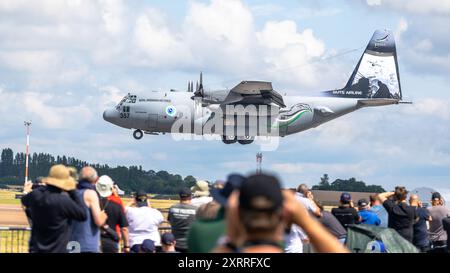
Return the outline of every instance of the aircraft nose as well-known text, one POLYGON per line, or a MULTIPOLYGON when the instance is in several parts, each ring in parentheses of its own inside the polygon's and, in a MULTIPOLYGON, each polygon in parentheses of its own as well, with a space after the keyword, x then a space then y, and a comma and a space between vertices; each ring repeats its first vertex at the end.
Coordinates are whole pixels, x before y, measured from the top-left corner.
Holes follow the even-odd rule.
POLYGON ((103 113, 103 118, 105 121, 112 122, 113 120, 117 115, 116 116, 116 111, 113 109, 106 109, 103 113))

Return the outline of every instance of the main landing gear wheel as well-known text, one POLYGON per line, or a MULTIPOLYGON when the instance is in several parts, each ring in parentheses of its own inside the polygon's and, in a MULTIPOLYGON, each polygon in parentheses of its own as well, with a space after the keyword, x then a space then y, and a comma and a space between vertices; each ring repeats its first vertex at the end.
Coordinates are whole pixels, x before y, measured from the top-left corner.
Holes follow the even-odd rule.
POLYGON ((244 145, 247 145, 253 143, 254 139, 254 137, 250 136, 245 136, 244 138, 236 140, 241 144, 244 145))
POLYGON ((235 136, 222 136, 222 141, 226 144, 231 144, 236 143, 237 139, 235 136))
POLYGON ((142 130, 137 129, 137 131, 136 129, 133 133, 133 137, 137 140, 138 140, 142 139, 143 135, 143 134, 142 130))

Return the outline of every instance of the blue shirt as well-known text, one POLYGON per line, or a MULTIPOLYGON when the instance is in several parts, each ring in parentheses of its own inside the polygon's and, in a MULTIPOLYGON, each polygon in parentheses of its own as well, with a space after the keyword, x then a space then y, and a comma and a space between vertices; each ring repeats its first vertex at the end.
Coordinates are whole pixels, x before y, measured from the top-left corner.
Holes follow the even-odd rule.
POLYGON ((362 219, 362 224, 373 225, 379 226, 381 222, 381 221, 375 212, 368 210, 362 210, 358 213, 362 219))
POLYGON ((388 214, 385 208, 381 205, 374 205, 376 206, 372 206, 371 209, 372 212, 376 213, 381 222, 379 226, 382 227, 388 227, 388 214))

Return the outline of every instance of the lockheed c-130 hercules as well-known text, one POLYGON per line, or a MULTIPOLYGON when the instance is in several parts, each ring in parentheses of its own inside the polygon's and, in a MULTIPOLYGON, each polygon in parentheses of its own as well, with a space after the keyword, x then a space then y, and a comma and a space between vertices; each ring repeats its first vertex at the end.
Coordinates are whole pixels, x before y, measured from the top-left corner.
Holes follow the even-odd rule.
POLYGON ((134 129, 133 135, 135 139, 141 139, 144 134, 177 133, 184 133, 202 135, 206 134, 221 135, 223 143, 230 144, 234 143, 249 144, 258 136, 271 136, 275 134, 282 137, 304 131, 364 107, 382 106, 403 103, 402 96, 394 35, 390 30, 377 30, 373 35, 350 78, 344 88, 322 92, 316 96, 311 97, 301 96, 283 96, 273 89, 271 82, 255 81, 243 81, 231 89, 205 91, 203 84, 202 73, 194 91, 193 81, 188 84, 187 92, 156 91, 150 92, 145 97, 129 94, 123 98, 116 107, 104 111, 103 118, 110 123, 129 129, 134 129), (214 119, 213 126, 206 126, 214 119), (175 131, 176 124, 183 124, 175 131))

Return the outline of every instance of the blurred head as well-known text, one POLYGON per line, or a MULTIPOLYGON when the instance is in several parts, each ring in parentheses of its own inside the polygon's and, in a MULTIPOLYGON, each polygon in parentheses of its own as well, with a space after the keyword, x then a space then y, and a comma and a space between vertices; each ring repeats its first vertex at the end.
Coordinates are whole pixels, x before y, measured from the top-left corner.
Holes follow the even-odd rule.
POLYGON ((349 193, 345 192, 341 194, 340 199, 340 203, 344 205, 349 205, 352 201, 352 197, 349 193))
POLYGON ((241 185, 239 197, 239 217, 247 234, 264 233, 274 233, 282 224, 283 200, 280 183, 275 177, 267 175, 260 174, 248 177, 241 185))
POLYGON ((191 189, 192 192, 194 197, 201 197, 208 196, 210 195, 209 188, 209 183, 205 180, 198 180, 196 183, 191 189))
POLYGON ((79 177, 80 180, 85 180, 89 182, 90 183, 94 184, 96 183, 98 179, 98 175, 96 170, 93 167, 89 166, 85 166, 87 167, 83 167, 80 172, 79 177))
POLYGON ((410 205, 413 206, 419 206, 420 202, 420 199, 418 195, 416 194, 411 194, 409 200, 410 205))
POLYGON ((118 190, 118 186, 115 182, 112 189, 112 191, 113 195, 118 196, 119 195, 118 190))
POLYGON ((297 193, 298 192, 302 194, 306 197, 306 196, 309 191, 309 189, 307 185, 305 184, 300 184, 297 189, 297 193))
POLYGON ((395 189, 394 194, 394 198, 398 201, 402 202, 406 200, 408 195, 408 192, 405 187, 401 186, 397 186, 395 189))
POLYGON ((192 198, 192 193, 190 189, 188 188, 184 188, 179 191, 180 202, 189 202, 192 198))
POLYGON ((359 200, 358 201, 358 209, 361 210, 365 210, 369 209, 369 204, 367 200, 365 199, 361 199, 359 200))
POLYGON ((78 170, 74 167, 71 166, 67 167, 69 170, 71 178, 72 177, 76 180, 78 181, 79 179, 78 170))
POLYGON ((32 190, 39 189, 37 188, 45 187, 45 183, 43 181, 44 177, 38 177, 31 183, 33 183, 32 186, 32 190))
POLYGON ((431 203, 432 201, 432 206, 439 206, 443 205, 443 200, 441 194, 438 192, 434 192, 433 194, 432 192, 431 203))
POLYGON ((163 252, 166 252, 175 251, 176 240, 173 234, 169 232, 170 233, 165 233, 161 235, 161 245, 163 252))
POLYGON ((378 194, 371 194, 370 197, 370 205, 372 206, 379 205, 381 204, 380 200, 378 196, 378 194))
POLYGON ((213 183, 212 188, 215 189, 223 189, 226 182, 222 180, 217 180, 213 183))
POLYGON ((156 251, 156 247, 154 241, 153 241, 149 239, 145 239, 142 243, 140 247, 140 253, 155 253, 156 251))
POLYGON ((196 214, 196 219, 209 220, 211 220, 216 219, 217 215, 218 212, 220 208, 220 204, 214 201, 210 202, 205 204, 203 204, 199 207, 198 208, 196 214))
POLYGON ((243 182, 246 178, 242 175, 233 173, 228 176, 225 185, 221 188, 212 188, 211 190, 211 194, 214 200, 215 201, 225 208, 229 197, 232 193, 235 190, 239 190, 243 182))
POLYGON ((147 193, 144 191, 141 190, 137 192, 135 198, 136 206, 139 207, 143 207, 148 206, 148 203, 147 198, 148 200, 147 193))

